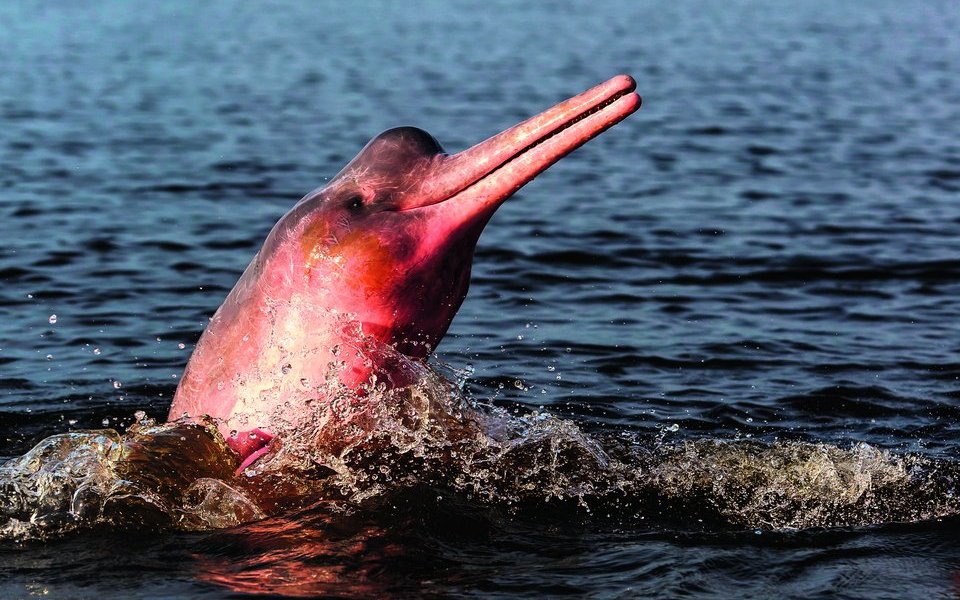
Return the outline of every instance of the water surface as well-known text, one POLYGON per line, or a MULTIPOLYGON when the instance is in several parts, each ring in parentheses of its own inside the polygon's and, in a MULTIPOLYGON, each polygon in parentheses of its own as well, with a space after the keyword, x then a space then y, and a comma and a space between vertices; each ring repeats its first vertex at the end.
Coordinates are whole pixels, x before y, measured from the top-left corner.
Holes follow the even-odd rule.
MULTIPOLYGON (((818 443, 856 457, 881 452, 935 461, 940 504, 949 505, 960 418, 960 205, 960 37, 960 10, 953 2, 837 4, 810 0, 785 6, 762 3, 428 3, 419 8, 384 2, 349 6, 162 3, 5 4, 0 10, 0 282, 0 456, 19 456, 52 433, 131 425, 136 410, 162 418, 195 340, 274 222, 299 198, 331 177, 371 136, 393 125, 420 125, 454 152, 621 71, 635 75, 645 105, 639 113, 549 170, 501 209, 479 242, 470 294, 438 353, 453 368, 472 372, 465 385, 470 398, 522 416, 545 411, 612 449, 619 438, 649 449, 732 443, 738 450, 818 443)), ((219 532, 131 531, 109 527, 0 549, 0 575, 5 597, 47 592, 56 597, 103 595, 221 597, 274 581, 278 591, 353 596, 747 596, 948 597, 956 593, 957 520, 783 529, 759 517, 700 523, 704 506, 667 518, 541 508, 516 514, 495 504, 428 487, 378 499, 347 517, 317 508, 219 532)), ((683 463, 707 470, 707 454, 683 463)))

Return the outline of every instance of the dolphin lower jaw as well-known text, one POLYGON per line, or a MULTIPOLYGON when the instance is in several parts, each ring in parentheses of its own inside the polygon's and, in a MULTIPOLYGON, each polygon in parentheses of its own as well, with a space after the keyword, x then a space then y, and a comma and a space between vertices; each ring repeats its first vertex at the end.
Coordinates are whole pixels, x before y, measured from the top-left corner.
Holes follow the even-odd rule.
POLYGON ((435 221, 446 221, 444 229, 460 229, 471 226, 473 220, 480 220, 480 230, 499 205, 542 172, 571 152, 630 115, 641 106, 641 98, 635 92, 635 81, 629 76, 621 75, 557 105, 468 149, 453 155, 437 155, 432 168, 436 171, 420 196, 420 200, 401 209, 406 212, 434 206, 449 214, 446 219, 431 218, 435 221))
POLYGON ((620 96, 605 104, 577 117, 564 127, 552 132, 531 144, 450 199, 449 205, 457 205, 459 214, 490 214, 512 195, 542 172, 568 154, 620 121, 639 107, 639 97, 635 93, 620 96))

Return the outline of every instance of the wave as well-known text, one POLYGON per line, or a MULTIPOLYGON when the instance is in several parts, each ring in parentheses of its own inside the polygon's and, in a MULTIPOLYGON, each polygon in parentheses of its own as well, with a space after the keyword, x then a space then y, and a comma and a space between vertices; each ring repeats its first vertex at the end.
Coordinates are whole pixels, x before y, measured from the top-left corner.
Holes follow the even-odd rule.
POLYGON ((154 423, 142 413, 125 433, 109 429, 51 435, 25 454, 0 465, 0 539, 19 541, 55 537, 93 527, 128 528, 218 529, 322 503, 325 509, 347 513, 398 494, 425 489, 516 515, 612 519, 626 526, 658 522, 766 530, 869 525, 945 518, 958 514, 959 464, 912 454, 897 454, 863 443, 847 447, 798 441, 761 442, 735 439, 673 440, 670 427, 656 435, 627 431, 584 432, 576 423, 540 411, 518 415, 471 399, 463 392, 466 374, 396 356, 418 374, 415 384, 398 390, 374 384, 363 398, 342 388, 330 401, 310 406, 312 426, 287 429, 277 420, 278 440, 268 455, 238 475, 238 463, 213 423, 154 423))

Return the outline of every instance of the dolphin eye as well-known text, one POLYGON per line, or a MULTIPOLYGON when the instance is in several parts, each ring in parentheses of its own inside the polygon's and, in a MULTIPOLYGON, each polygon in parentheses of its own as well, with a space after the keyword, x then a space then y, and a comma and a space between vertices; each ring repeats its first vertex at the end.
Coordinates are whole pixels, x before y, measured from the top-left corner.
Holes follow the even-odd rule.
POLYGON ((364 206, 364 202, 362 197, 358 195, 354 195, 348 199, 346 206, 352 212, 356 213, 361 211, 364 206))

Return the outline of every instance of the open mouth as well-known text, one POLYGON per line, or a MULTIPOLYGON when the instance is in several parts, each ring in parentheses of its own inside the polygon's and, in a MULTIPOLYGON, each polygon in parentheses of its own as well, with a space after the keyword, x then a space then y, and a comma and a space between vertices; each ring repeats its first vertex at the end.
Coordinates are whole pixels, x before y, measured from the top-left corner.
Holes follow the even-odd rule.
MULTIPOLYGON (((614 91, 609 97, 579 114, 573 113, 571 118, 565 122, 561 122, 557 128, 544 134, 519 150, 502 165, 498 166, 483 176, 488 176, 500 169, 504 165, 531 151, 538 146, 547 142, 556 136, 564 134, 575 127, 580 123, 612 107, 618 101, 636 88, 631 79, 630 86, 614 91)), ((628 115, 628 112, 615 121, 608 124, 602 128, 594 126, 588 127, 587 131, 591 134, 589 138, 584 139, 583 132, 572 132, 571 139, 561 141, 561 146, 571 146, 571 150, 579 146, 628 115)), ((619 114, 623 111, 615 111, 619 114)))
POLYGON ((453 192, 444 199, 472 202, 467 197, 485 206, 496 206, 543 171, 569 153, 624 119, 640 107, 642 99, 634 92, 636 84, 630 76, 621 75, 559 104, 469 149, 448 158, 445 167, 458 181, 450 181, 453 192))

